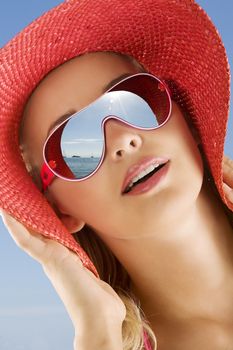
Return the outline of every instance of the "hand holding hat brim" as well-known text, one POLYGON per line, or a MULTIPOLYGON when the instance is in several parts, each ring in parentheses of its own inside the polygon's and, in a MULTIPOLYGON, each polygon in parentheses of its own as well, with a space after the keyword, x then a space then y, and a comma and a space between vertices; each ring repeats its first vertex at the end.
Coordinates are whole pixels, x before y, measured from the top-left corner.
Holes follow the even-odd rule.
MULTIPOLYGON (((47 264, 52 259, 58 263, 60 259, 62 261, 67 253, 68 249, 57 242, 53 240, 45 238, 44 236, 26 227, 2 209, 1 213, 3 221, 8 231, 15 242, 15 243, 33 258, 43 265, 47 264), (57 249, 54 249, 56 245, 57 249)), ((77 260, 82 266, 81 262, 77 255, 77 260)))
POLYGON ((79 256, 55 240, 49 239, 38 233, 27 228, 2 209, 1 213, 3 221, 10 234, 18 246, 42 265, 44 271, 50 280, 65 306, 73 322, 74 326, 78 330, 87 325, 96 329, 102 323, 114 328, 121 329, 121 325, 125 317, 126 313, 125 307, 122 301, 111 286, 97 277, 87 268, 82 263, 79 256), (98 325, 96 319, 92 315, 98 315, 98 325))
POLYGON ((233 160, 228 157, 225 154, 223 157, 223 164, 222 162, 223 170, 223 182, 224 180, 223 186, 224 192, 229 201, 233 203, 233 160))

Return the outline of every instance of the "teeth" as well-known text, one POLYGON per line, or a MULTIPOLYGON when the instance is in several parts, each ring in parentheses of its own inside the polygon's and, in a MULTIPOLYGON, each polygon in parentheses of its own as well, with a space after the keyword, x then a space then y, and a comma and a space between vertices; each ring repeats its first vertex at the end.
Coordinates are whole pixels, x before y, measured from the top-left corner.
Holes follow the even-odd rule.
POLYGON ((127 187, 129 190, 133 185, 133 184, 139 180, 140 179, 147 175, 147 174, 151 172, 161 164, 154 164, 152 165, 151 165, 139 173, 137 176, 133 178, 127 187))

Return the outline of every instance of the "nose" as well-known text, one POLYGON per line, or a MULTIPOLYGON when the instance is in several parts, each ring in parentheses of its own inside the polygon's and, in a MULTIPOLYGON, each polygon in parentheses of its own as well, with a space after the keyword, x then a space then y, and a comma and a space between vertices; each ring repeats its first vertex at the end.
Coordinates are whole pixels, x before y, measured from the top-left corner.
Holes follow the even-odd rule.
POLYGON ((105 138, 106 146, 105 155, 116 161, 121 159, 128 155, 137 152, 141 148, 142 142, 142 138, 137 131, 138 130, 118 120, 114 119, 108 119, 105 123, 104 127, 105 131, 105 138))

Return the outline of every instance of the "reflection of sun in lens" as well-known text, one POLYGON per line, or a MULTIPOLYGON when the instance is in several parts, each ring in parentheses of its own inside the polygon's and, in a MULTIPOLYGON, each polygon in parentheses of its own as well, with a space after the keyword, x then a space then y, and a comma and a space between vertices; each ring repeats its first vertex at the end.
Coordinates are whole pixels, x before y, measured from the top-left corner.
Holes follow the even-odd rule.
POLYGON ((112 109, 112 105, 114 102, 113 98, 112 100, 111 98, 109 102, 110 102, 110 104, 108 108, 109 111, 113 110, 112 109))

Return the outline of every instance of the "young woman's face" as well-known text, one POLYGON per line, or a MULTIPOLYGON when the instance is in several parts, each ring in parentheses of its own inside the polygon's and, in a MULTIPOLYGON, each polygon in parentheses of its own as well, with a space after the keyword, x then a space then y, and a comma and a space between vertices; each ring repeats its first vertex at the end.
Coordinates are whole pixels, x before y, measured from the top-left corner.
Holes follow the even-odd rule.
MULTIPOLYGON (((203 179, 203 166, 197 143, 188 127, 178 106, 173 101, 173 108, 170 120, 161 128, 151 131, 140 130, 124 125, 113 119, 108 120, 105 125, 106 147, 105 159, 97 172, 91 177, 81 182, 69 182, 59 178, 55 179, 49 187, 49 200, 70 232, 75 232, 82 223, 86 223, 102 235, 120 238, 131 238, 143 235, 153 235, 167 225, 171 225, 181 220, 186 211, 193 205, 199 194, 203 179), (129 168, 147 156, 166 157, 171 161, 167 175, 155 187, 144 193, 133 195, 121 194, 122 184, 129 168)), ((100 52, 81 56, 76 58, 53 70, 38 86, 29 100, 25 110, 24 124, 22 137, 26 152, 34 166, 40 169, 43 163, 42 150, 51 124, 68 111, 78 111, 101 95, 105 87, 109 82, 125 73, 134 74, 140 71, 138 66, 120 56, 109 53, 100 52)))

